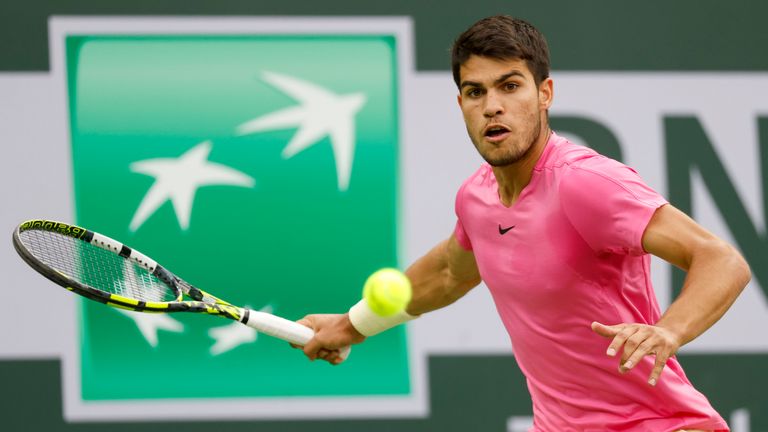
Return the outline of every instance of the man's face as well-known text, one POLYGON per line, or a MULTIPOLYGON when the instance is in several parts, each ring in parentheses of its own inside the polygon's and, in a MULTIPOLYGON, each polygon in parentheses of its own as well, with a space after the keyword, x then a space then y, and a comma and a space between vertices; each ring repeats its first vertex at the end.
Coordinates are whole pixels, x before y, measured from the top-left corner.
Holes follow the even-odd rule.
POLYGON ((504 166, 517 162, 525 157, 542 132, 542 124, 546 124, 546 111, 552 103, 552 79, 547 79, 537 86, 525 60, 515 59, 502 60, 472 55, 460 68, 460 90, 458 101, 462 111, 469 136, 483 158, 492 166, 504 166))

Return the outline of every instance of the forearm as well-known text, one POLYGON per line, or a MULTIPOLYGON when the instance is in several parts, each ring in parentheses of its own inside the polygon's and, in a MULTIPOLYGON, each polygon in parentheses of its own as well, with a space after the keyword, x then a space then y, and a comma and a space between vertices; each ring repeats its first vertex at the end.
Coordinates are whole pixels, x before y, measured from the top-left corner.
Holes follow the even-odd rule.
POLYGON ((412 315, 418 315, 444 307, 454 302, 463 296, 481 281, 474 259, 470 252, 462 250, 452 237, 436 245, 432 250, 412 264, 405 272, 412 284, 413 297, 406 311, 412 315))
POLYGON ((719 320, 730 307, 749 281, 751 277, 749 267, 739 253, 731 246, 719 239, 713 238, 698 247, 688 264, 687 274, 680 294, 657 323, 658 326, 666 328, 678 335, 681 346, 696 338, 719 320))
POLYGON ((364 299, 350 309, 348 316, 349 322, 360 335, 371 336, 413 319, 422 314, 451 304, 481 281, 473 253, 462 248, 452 235, 448 240, 441 242, 405 271, 412 288, 412 296, 406 310, 389 316, 381 316, 373 311, 364 299))

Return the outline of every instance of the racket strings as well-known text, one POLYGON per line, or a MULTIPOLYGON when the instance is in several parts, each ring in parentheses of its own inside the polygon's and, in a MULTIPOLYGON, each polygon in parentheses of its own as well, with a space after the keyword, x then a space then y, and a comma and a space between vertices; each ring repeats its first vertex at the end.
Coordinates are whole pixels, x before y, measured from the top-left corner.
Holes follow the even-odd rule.
POLYGON ((177 296, 174 290, 142 267, 121 256, 78 239, 53 232, 38 230, 28 230, 20 233, 19 237, 23 244, 32 255, 44 264, 86 286, 104 292, 146 302, 167 302, 176 300, 177 296))

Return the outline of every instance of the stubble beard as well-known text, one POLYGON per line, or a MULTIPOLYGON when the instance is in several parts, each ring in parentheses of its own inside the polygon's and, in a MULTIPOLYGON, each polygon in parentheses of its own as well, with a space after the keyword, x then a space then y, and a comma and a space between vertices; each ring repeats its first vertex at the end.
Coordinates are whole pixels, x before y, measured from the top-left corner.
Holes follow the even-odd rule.
MULTIPOLYGON (((486 162, 493 167, 504 167, 515 163, 525 158, 532 150, 535 144, 538 140, 541 134, 541 116, 536 116, 536 127, 529 132, 527 137, 523 137, 521 141, 528 144, 523 147, 512 146, 506 154, 499 155, 495 157, 491 157, 490 152, 482 152, 477 142, 474 142, 475 147, 486 162)), ((482 140, 484 138, 480 136, 478 139, 482 140)), ((513 139, 516 137, 510 137, 513 139)))

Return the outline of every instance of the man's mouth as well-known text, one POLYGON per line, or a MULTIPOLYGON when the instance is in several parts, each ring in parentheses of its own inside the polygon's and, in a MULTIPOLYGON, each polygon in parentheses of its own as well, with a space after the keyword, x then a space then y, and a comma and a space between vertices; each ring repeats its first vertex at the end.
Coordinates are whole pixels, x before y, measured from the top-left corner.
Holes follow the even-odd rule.
POLYGON ((490 125, 485 128, 484 133, 484 137, 492 142, 497 142, 502 140, 507 137, 510 131, 506 126, 502 125, 490 125))

